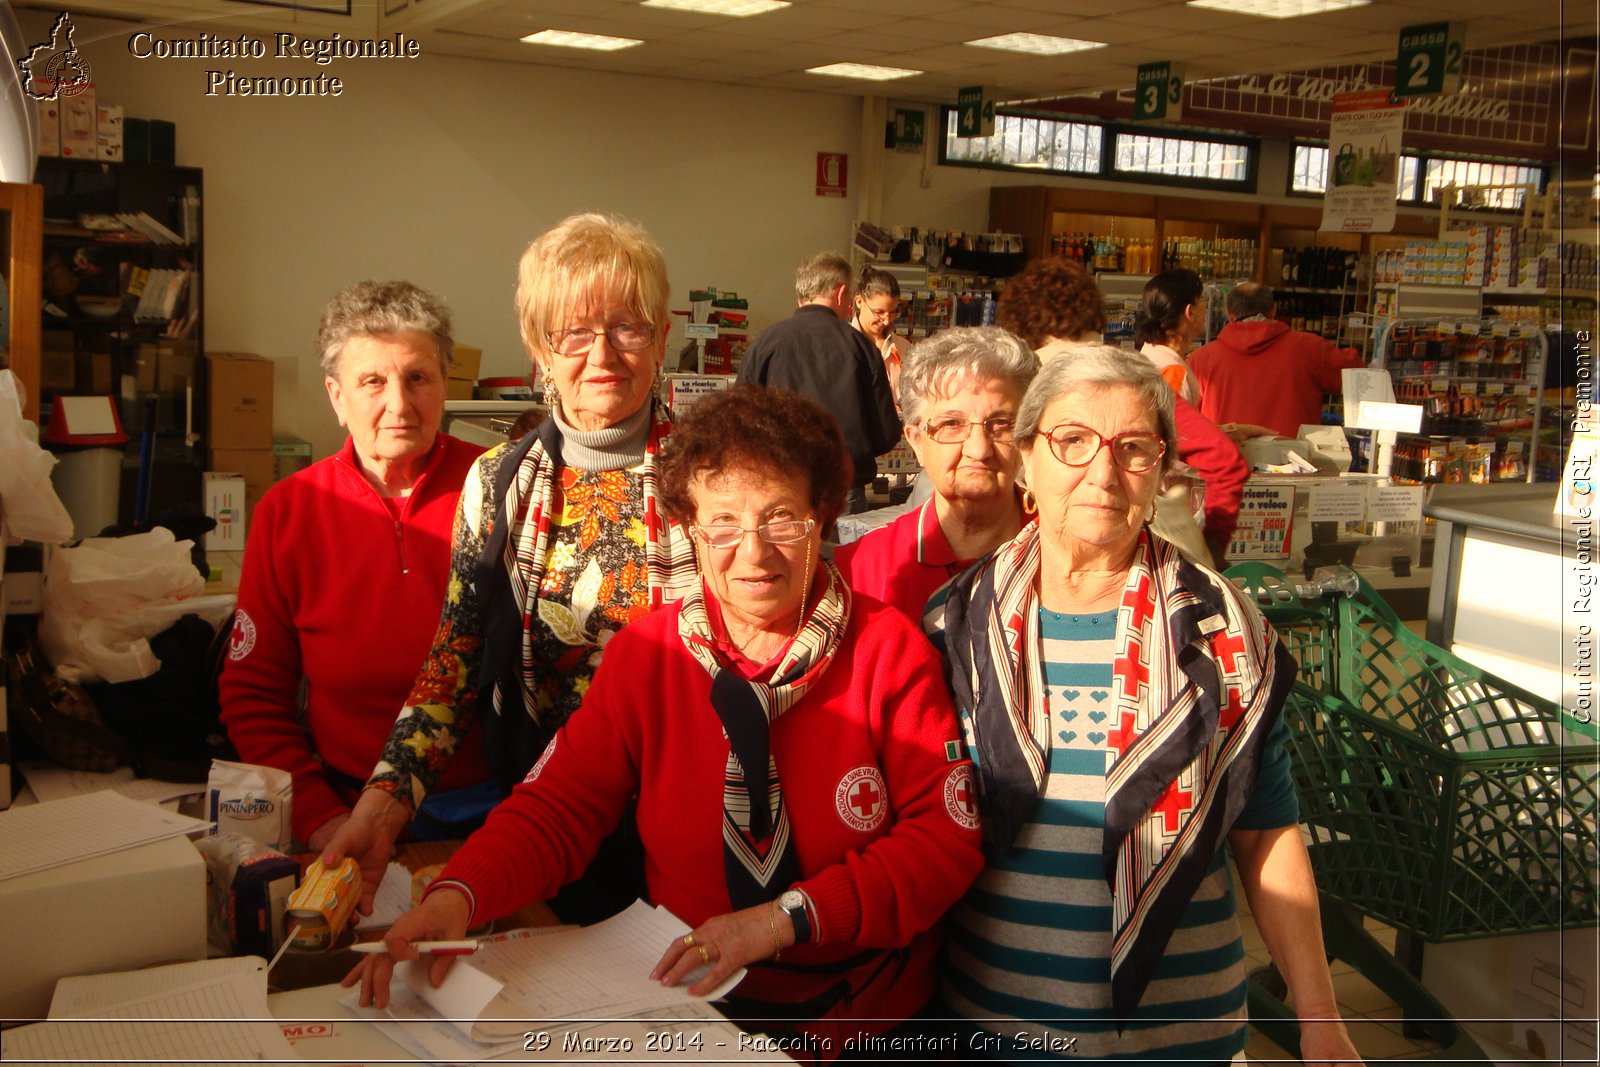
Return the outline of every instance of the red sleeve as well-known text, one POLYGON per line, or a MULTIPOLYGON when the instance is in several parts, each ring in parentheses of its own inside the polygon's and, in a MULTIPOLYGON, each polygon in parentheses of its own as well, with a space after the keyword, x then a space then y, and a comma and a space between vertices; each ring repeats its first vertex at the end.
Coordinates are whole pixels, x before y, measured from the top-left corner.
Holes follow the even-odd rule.
POLYGON ((274 767, 291 773, 293 781, 292 830, 302 843, 328 820, 349 810, 329 784, 300 720, 299 709, 303 671, 293 613, 279 576, 280 552, 293 552, 293 546, 280 544, 278 516, 284 507, 292 507, 287 488, 266 493, 253 519, 242 565, 234 633, 219 683, 220 719, 244 762, 274 767))
MULTIPOLYGON (((935 925, 966 891, 984 864, 976 814, 976 785, 969 760, 949 758, 961 732, 932 645, 908 622, 893 628, 893 640, 876 649, 874 659, 856 667, 873 671, 872 716, 883 724, 878 762, 883 772, 894 822, 889 832, 799 883, 812 899, 819 919, 817 934, 819 942, 847 942, 866 947, 898 947, 935 925), (951 804, 961 788, 973 814, 966 826, 957 821, 951 804)), ((890 630, 887 619, 872 625, 890 630)))
POLYGON ((1236 526, 1244 486, 1250 472, 1237 445, 1213 423, 1181 397, 1175 397, 1175 418, 1179 448, 1179 458, 1192 467, 1206 484, 1204 536, 1210 546, 1225 548, 1236 526))
POLYGON ((1366 365, 1361 353, 1356 348, 1341 348, 1326 340, 1322 340, 1318 354, 1317 377, 1319 385, 1325 393, 1338 393, 1342 387, 1342 370, 1349 368, 1360 368, 1366 365))

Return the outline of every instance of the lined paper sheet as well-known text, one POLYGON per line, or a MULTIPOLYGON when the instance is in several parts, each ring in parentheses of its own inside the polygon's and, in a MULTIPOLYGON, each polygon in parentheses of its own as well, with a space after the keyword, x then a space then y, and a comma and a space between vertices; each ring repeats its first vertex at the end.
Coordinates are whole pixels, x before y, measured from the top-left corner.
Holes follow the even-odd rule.
POLYGON ((37 799, 44 803, 110 789, 133 799, 162 801, 205 792, 206 783, 179 783, 136 777, 131 767, 122 767, 107 773, 81 771, 29 761, 19 765, 37 799))
POLYGON ((169 838, 208 830, 211 824, 107 791, 0 811, 0 879, 11 878, 169 838))
POLYGON ((371 930, 389 926, 411 907, 411 872, 400 863, 390 862, 375 894, 373 912, 370 916, 357 916, 356 930, 371 930))
POLYGON ((472 1032, 479 1041, 492 1041, 526 1029, 529 1019, 621 1018, 719 998, 745 977, 741 968, 703 999, 691 996, 687 991, 710 967, 699 968, 681 985, 665 988, 648 975, 671 942, 691 929, 668 911, 637 901, 625 911, 601 923, 552 935, 482 947, 471 965, 506 984, 472 1032))
POLYGON ((291 1061, 299 1059, 268 1011, 264 973, 237 971, 125 1002, 93 1019, 57 1019, 9 1030, 5 1036, 7 1060, 63 1060, 77 1062, 192 1060, 217 1063, 266 1060, 291 1061))
POLYGON ((258 957, 246 956, 193 961, 137 970, 61 978, 56 984, 48 1015, 51 1019, 100 1015, 128 1003, 191 986, 198 982, 229 979, 236 972, 248 975, 260 974, 264 984, 266 962, 258 957))

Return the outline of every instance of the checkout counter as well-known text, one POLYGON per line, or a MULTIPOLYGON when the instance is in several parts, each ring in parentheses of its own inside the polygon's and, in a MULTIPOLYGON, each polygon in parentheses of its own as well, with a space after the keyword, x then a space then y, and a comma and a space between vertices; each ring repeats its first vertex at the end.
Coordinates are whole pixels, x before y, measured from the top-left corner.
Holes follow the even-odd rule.
POLYGON ((1593 722, 1595 666, 1595 521, 1556 511, 1557 483, 1499 483, 1488 485, 1438 485, 1424 510, 1438 525, 1428 608, 1427 639, 1486 670, 1568 709, 1579 722, 1593 722))

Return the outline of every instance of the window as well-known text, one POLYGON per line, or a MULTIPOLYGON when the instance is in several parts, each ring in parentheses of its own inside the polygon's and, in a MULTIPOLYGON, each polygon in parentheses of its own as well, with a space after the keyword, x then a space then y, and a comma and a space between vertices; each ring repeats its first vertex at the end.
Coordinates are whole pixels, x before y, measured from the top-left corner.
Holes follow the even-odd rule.
MULTIPOLYGON (((1409 204, 1436 203, 1438 190, 1449 183, 1465 186, 1526 184, 1538 189, 1542 187, 1545 174, 1544 168, 1530 164, 1450 158, 1435 158, 1402 153, 1397 200, 1409 204)), ((1325 193, 1329 154, 1326 146, 1297 144, 1294 149, 1290 188, 1291 193, 1320 195, 1325 193)), ((1488 190, 1479 206, 1513 210, 1522 207, 1523 189, 1488 190)))
POLYGON ((946 108, 942 163, 1100 177, 1127 176, 1157 183, 1254 188, 1256 149, 1253 141, 1245 139, 1214 140, 1122 129, 1097 123, 1018 114, 997 114, 992 137, 968 138, 956 136, 957 115, 954 108, 946 108))
POLYGON ((1239 141, 1200 140, 1180 137, 1119 131, 1115 135, 1112 169, 1117 174, 1138 175, 1167 180, 1177 179, 1253 186, 1253 153, 1250 144, 1239 141))
POLYGON ((1015 115, 996 115, 995 132, 991 137, 967 138, 956 136, 957 112, 950 107, 946 112, 946 134, 941 162, 972 164, 1079 174, 1098 174, 1101 168, 1102 129, 1094 124, 1015 115))

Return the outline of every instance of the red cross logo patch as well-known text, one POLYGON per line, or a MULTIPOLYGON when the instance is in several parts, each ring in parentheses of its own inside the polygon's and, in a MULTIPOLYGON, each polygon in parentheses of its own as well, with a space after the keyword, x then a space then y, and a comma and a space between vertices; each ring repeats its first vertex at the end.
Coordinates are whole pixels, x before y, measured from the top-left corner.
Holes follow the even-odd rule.
POLYGON ((871 832, 881 826, 887 818, 888 810, 887 796, 881 772, 876 766, 864 765, 848 771, 843 777, 836 791, 836 809, 841 819, 847 826, 862 832, 871 832))
POLYGON ((943 795, 948 815, 960 826, 969 830, 977 830, 979 826, 978 808, 975 782, 971 764, 963 764, 952 769, 944 782, 943 795))

